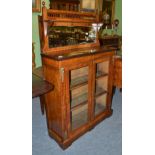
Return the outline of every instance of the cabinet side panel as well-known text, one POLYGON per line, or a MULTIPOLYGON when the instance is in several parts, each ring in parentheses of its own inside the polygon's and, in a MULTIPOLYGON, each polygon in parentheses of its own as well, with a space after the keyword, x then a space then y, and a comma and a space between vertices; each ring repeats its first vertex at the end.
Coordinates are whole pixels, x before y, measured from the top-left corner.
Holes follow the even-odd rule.
POLYGON ((110 56, 109 59, 109 76, 108 89, 108 96, 107 103, 108 109, 111 109, 112 99, 112 92, 113 78, 113 56, 110 56))
POLYGON ((118 57, 114 58, 114 67, 113 74, 114 72, 113 82, 113 86, 120 88, 122 88, 122 59, 120 58, 116 58, 118 57))
POLYGON ((47 119, 48 129, 53 131, 58 135, 61 137, 63 136, 62 125, 62 113, 61 96, 62 98, 60 91, 60 74, 58 69, 54 68, 53 67, 46 64, 43 65, 44 71, 44 76, 47 81, 53 84, 54 84, 54 90, 46 94, 46 111, 47 119))

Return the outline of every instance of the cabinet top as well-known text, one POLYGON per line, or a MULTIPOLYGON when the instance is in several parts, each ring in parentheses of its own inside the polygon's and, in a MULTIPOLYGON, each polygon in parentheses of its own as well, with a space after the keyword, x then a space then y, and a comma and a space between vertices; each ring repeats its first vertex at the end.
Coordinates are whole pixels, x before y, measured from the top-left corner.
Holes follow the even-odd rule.
POLYGON ((42 57, 45 57, 59 61, 65 60, 68 59, 75 58, 79 57, 92 55, 101 53, 112 52, 116 50, 116 48, 112 47, 92 47, 90 48, 91 47, 87 48, 77 49, 71 50, 67 50, 59 51, 59 53, 58 54, 54 54, 50 52, 42 53, 41 52, 42 57))

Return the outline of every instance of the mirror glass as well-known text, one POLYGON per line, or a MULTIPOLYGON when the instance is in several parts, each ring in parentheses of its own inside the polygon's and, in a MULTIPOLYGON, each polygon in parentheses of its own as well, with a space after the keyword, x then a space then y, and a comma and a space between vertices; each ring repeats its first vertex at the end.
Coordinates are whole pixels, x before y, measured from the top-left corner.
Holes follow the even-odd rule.
POLYGON ((50 26, 52 27, 48 27, 48 31, 49 47, 50 48, 65 46, 74 45, 90 43, 94 43, 96 40, 96 30, 94 26, 90 27, 74 26, 67 27, 69 26, 50 26))

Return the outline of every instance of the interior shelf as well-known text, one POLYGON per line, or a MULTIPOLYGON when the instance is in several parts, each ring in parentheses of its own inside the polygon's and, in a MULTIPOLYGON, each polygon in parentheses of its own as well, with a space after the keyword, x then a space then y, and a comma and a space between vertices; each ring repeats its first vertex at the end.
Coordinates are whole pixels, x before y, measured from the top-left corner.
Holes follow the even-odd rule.
POLYGON ((96 75, 96 79, 102 78, 103 77, 108 76, 108 73, 101 71, 97 71, 96 75))
POLYGON ((74 109, 87 103, 88 101, 88 93, 84 93, 86 94, 83 94, 77 97, 72 99, 71 104, 71 108, 74 109))
MULTIPOLYGON (((84 93, 86 94, 83 94, 77 97, 72 99, 71 104, 71 110, 75 110, 75 109, 79 108, 84 105, 87 104, 88 100, 88 93, 84 93)), ((96 98, 102 95, 107 93, 107 91, 100 87, 97 87, 95 95, 96 98)))
POLYGON ((70 85, 70 89, 72 90, 77 88, 86 84, 88 84, 88 75, 84 75, 86 76, 82 76, 77 78, 72 79, 70 85))
POLYGON ((107 93, 107 91, 100 87, 97 87, 96 90, 95 97, 98 97, 102 95, 107 93))

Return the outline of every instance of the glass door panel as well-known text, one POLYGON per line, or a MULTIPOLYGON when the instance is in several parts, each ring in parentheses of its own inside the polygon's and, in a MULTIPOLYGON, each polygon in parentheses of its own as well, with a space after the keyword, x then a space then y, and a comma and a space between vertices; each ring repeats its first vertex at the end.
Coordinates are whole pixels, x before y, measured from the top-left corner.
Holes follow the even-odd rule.
POLYGON ((96 66, 96 78, 99 78, 108 74, 109 68, 109 61, 104 61, 106 62, 97 63, 96 66))
POLYGON ((103 94, 105 95, 102 95, 98 97, 95 98, 95 116, 103 112, 106 108, 106 102, 107 94, 103 94))
POLYGON ((83 125, 87 123, 88 119, 88 103, 76 109, 72 110, 71 115, 72 119, 71 120, 71 126, 72 130, 76 129, 83 125))
POLYGON ((74 108, 81 105, 82 104, 86 104, 88 101, 88 86, 86 85, 84 85, 82 86, 72 90, 70 93, 71 95, 71 108, 74 108))
POLYGON ((83 67, 72 70, 70 70, 70 100, 71 118, 71 130, 74 130, 80 127, 88 122, 88 71, 89 67, 87 66, 85 67, 83 67))
POLYGON ((109 65, 109 61, 103 61, 105 62, 96 63, 96 71, 95 88, 95 92, 94 109, 94 114, 95 116, 103 112, 106 108, 107 99, 108 89, 108 79, 109 65))

